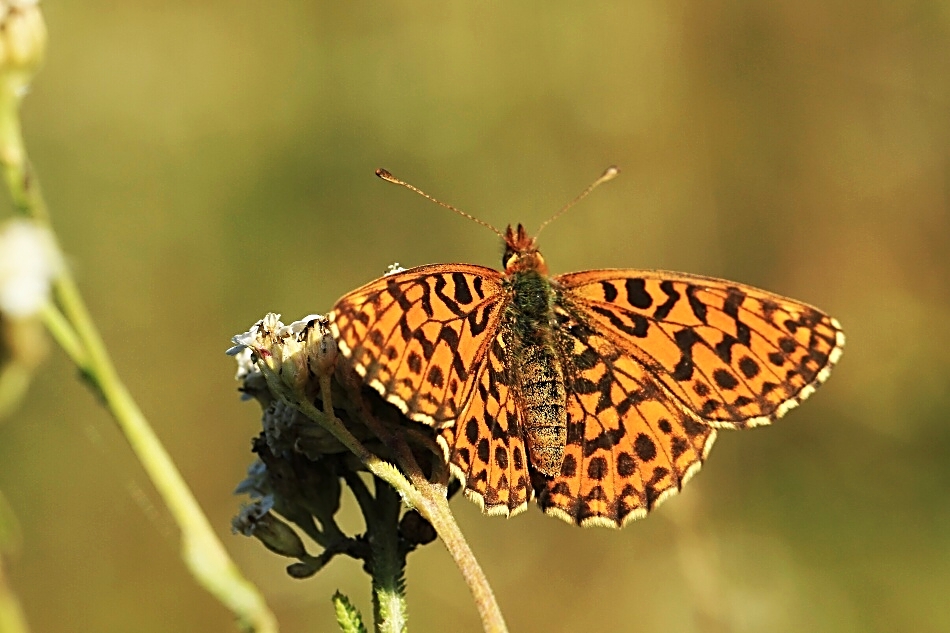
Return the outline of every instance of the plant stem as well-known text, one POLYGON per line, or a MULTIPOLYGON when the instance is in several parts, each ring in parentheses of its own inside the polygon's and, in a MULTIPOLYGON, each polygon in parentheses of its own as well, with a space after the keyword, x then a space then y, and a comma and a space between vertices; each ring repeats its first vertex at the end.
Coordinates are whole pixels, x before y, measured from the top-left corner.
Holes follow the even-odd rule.
POLYGON ((404 579, 405 557, 399 550, 398 531, 399 514, 402 503, 396 491, 388 484, 379 479, 375 479, 376 500, 374 518, 367 516, 368 532, 372 554, 372 566, 374 617, 377 633, 402 633, 406 632, 407 610, 404 579))
MULTIPOLYGON (((401 494, 409 505, 419 511, 431 524, 454 560, 474 597, 485 633, 507 633, 507 627, 488 580, 467 543, 449 507, 445 487, 427 480, 406 446, 395 437, 390 438, 400 463, 409 476, 409 480, 394 467, 368 451, 333 414, 329 377, 321 377, 321 389, 324 396, 324 409, 326 413, 320 411, 304 397, 293 403, 306 415, 323 426, 356 455, 373 474, 387 482, 401 494)), ((371 414, 363 406, 362 416, 371 429, 381 425, 375 424, 371 414)))
POLYGON ((445 495, 445 489, 442 485, 433 484, 424 478, 412 477, 412 481, 420 490, 421 496, 425 498, 425 506, 415 506, 429 521, 452 556, 473 596, 486 633, 505 633, 507 629, 504 619, 488 580, 454 518, 445 495))
POLYGON ((3 571, 2 562, 0 558, 0 632, 7 633, 28 633, 28 628, 25 617, 16 596, 7 584, 3 571))
MULTIPOLYGON (((47 309, 43 315, 47 327, 85 374, 117 421, 127 440, 181 529, 183 559, 197 580, 238 616, 243 627, 258 633, 276 632, 276 621, 257 589, 243 577, 227 553, 178 470, 119 377, 70 273, 66 268, 55 281, 54 293, 63 314, 47 309)), ((18 114, 18 97, 8 81, 0 84, 0 162, 15 205, 24 214, 49 228, 49 217, 37 178, 30 168, 20 129, 18 114)))

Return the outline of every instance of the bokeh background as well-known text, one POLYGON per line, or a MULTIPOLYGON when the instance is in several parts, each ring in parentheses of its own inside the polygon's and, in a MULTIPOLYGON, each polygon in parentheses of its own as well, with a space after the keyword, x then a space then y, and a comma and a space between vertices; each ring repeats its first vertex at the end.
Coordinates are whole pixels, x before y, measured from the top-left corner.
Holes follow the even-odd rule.
MULTIPOLYGON (((460 523, 488 574, 512 631, 950 631, 950 24, 950 4, 935 1, 883 2, 436 2, 47 1, 43 4, 50 32, 48 60, 23 106, 25 136, 50 204, 59 237, 121 373, 243 569, 262 589, 286 632, 332 630, 330 595, 339 587, 370 615, 368 582, 355 561, 338 559, 311 581, 286 577, 285 560, 228 531, 260 411, 237 398, 228 340, 270 310, 291 319, 328 309, 339 295, 381 274, 394 260, 406 266, 435 262, 499 263, 499 244, 492 233, 372 176, 380 166, 497 226, 520 221, 534 228, 613 163, 624 173, 545 231, 542 246, 554 272, 603 267, 663 268, 731 278, 812 302, 839 318, 849 337, 842 363, 813 399, 772 428, 721 435, 702 473, 653 515, 620 531, 573 528, 532 509, 511 520, 484 517, 464 498, 454 501, 460 523)), ((23 547, 6 568, 35 631, 233 631, 232 617, 184 572, 173 524, 119 433, 61 353, 53 352, 17 415, 0 425, 0 485, 22 524, 23 547)), ((479 631, 475 608, 446 551, 436 543, 410 556, 408 572, 411 631, 479 631)), ((351 503, 345 511, 352 529, 359 526, 351 503)))

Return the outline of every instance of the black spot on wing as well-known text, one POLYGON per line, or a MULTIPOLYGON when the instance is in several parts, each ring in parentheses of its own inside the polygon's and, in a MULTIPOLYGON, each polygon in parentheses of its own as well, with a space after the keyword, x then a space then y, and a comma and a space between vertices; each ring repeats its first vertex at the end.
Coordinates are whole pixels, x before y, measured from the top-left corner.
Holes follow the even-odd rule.
POLYGON ((403 290, 394 280, 390 279, 386 286, 386 290, 397 303, 402 311, 407 311, 412 308, 412 304, 406 296, 406 294, 403 290))
POLYGON ((635 440, 634 447, 638 458, 643 462, 649 462, 656 458, 657 452, 657 447, 653 440, 645 434, 640 433, 635 440))
POLYGON ((694 370, 694 364, 692 354, 692 347, 696 344, 703 341, 702 337, 692 329, 685 328, 676 332, 674 336, 675 343, 681 352, 681 357, 674 369, 671 376, 678 381, 685 381, 692 377, 694 370))
POLYGON ((636 462, 630 454, 626 452, 622 452, 618 455, 617 462, 617 466, 616 466, 618 475, 625 478, 632 476, 636 469, 636 462))
POLYGON ((727 290, 727 297, 724 303, 723 311, 735 321, 738 340, 744 345, 749 346, 751 343, 751 330, 748 325, 742 322, 739 316, 739 310, 748 296, 738 288, 732 287, 727 290))
POLYGON ((407 363, 408 367, 412 373, 417 374, 421 373, 422 365, 422 359, 417 352, 413 351, 409 353, 407 359, 407 363))
POLYGON ((688 436, 693 437, 703 434, 706 430, 705 426, 691 418, 688 417, 683 420, 683 427, 688 436))
POLYGON ((570 454, 564 456, 563 463, 562 461, 561 476, 571 478, 576 474, 577 462, 574 456, 570 454))
POLYGON ((490 451, 489 442, 487 438, 482 438, 478 441, 476 449, 478 458, 482 463, 487 463, 489 458, 490 451))
POLYGON ((713 378, 719 388, 727 390, 734 390, 739 384, 738 380, 731 372, 721 368, 717 368, 713 373, 713 378))
POLYGON ((653 303, 653 299, 650 294, 646 291, 645 280, 641 278, 629 278, 625 280, 625 289, 628 302, 636 308, 645 309, 649 308, 653 303))
POLYGON ((668 280, 664 280, 660 285, 661 290, 667 295, 667 300, 663 303, 657 306, 652 317, 657 320, 662 320, 667 317, 681 297, 681 295, 676 289, 672 281, 668 280))
POLYGON ((475 292, 479 299, 484 299, 484 293, 482 287, 483 281, 481 277, 475 275, 473 282, 473 288, 475 292))
POLYGON ((466 438, 470 444, 474 445, 478 441, 479 435, 479 425, 477 420, 474 417, 469 419, 466 425, 465 432, 466 438))
POLYGON ((620 318, 614 311, 597 306, 592 306, 591 310, 607 318, 611 326, 627 334, 639 338, 646 338, 649 327, 649 323, 647 319, 641 315, 634 313, 628 313, 629 323, 620 318))
POLYGON ((495 463, 500 469, 504 470, 508 468, 508 454, 507 449, 503 446, 497 446, 495 450, 495 463))
POLYGON ((439 388, 444 387, 444 375, 440 367, 433 365, 430 369, 427 378, 428 383, 434 387, 439 388))
POLYGON ((445 291, 448 284, 445 275, 437 275, 434 288, 434 292, 444 306, 452 312, 455 316, 459 317, 464 316, 465 312, 460 307, 458 302, 453 298, 448 296, 445 291))
POLYGON ((755 360, 748 356, 746 356, 739 360, 739 369, 747 379, 752 379, 760 373, 760 366, 755 360))
MULTIPOLYGON (((422 349, 423 355, 426 361, 431 360, 435 349, 435 345, 427 339, 421 329, 411 333, 411 339, 416 341, 422 349)), ((444 331, 447 328, 443 328, 444 331)))
POLYGON ((724 334, 722 339, 715 347, 716 355, 727 364, 731 364, 732 360, 732 347, 739 343, 738 339, 730 334, 724 334))
POLYGON ((788 337, 782 337, 779 341, 779 346, 781 350, 787 354, 793 353, 796 349, 798 345, 796 341, 792 338, 788 337))
POLYGON ((785 357, 782 353, 778 352, 770 352, 768 355, 768 359, 771 364, 777 367, 781 367, 785 362, 785 357))
POLYGON ((482 306, 477 309, 471 311, 466 318, 472 335, 477 336, 484 332, 491 320, 491 306, 482 306))
POLYGON ((473 301, 473 296, 469 285, 467 276, 460 272, 453 272, 452 275, 454 289, 453 294, 454 298, 459 304, 466 305, 473 301))
POLYGON ((699 288, 693 285, 689 285, 686 290, 686 293, 689 305, 694 315, 701 323, 706 324, 707 322, 707 306, 696 295, 699 288))
POLYGON ((608 471, 606 460, 604 457, 599 456, 594 458, 588 463, 587 476, 594 480, 602 480, 607 475, 608 471))

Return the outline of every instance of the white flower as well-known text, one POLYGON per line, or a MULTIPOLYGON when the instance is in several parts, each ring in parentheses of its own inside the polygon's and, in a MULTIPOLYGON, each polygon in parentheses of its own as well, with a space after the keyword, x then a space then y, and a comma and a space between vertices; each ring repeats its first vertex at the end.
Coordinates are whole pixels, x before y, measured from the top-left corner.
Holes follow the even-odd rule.
POLYGON ((406 270, 405 268, 401 267, 399 263, 395 262, 388 267, 384 274, 386 276, 392 275, 406 270))
POLYGON ((52 282, 62 269, 62 260, 52 235, 49 231, 28 220, 15 219, 7 222, 0 229, 0 311, 14 318, 25 318, 36 314, 49 300, 52 282))
POLYGON ((264 378, 273 391, 275 378, 294 391, 316 386, 313 376, 325 376, 333 371, 337 354, 336 343, 329 331, 327 318, 322 315, 309 315, 301 320, 285 325, 280 321, 280 314, 269 313, 246 332, 232 337, 233 346, 226 353, 235 357, 238 365, 236 379, 243 382, 245 388, 251 387, 245 394, 255 395, 257 378, 264 378))

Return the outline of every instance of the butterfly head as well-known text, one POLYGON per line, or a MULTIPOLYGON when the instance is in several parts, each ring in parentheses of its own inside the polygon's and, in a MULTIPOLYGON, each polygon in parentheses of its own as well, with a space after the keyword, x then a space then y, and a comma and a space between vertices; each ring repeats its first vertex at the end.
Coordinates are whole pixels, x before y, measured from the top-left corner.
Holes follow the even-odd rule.
POLYGON ((520 223, 515 230, 509 225, 504 236, 505 242, 505 251, 502 259, 506 273, 511 274, 529 270, 533 270, 543 275, 547 275, 548 269, 543 257, 537 249, 535 238, 530 236, 520 223))

